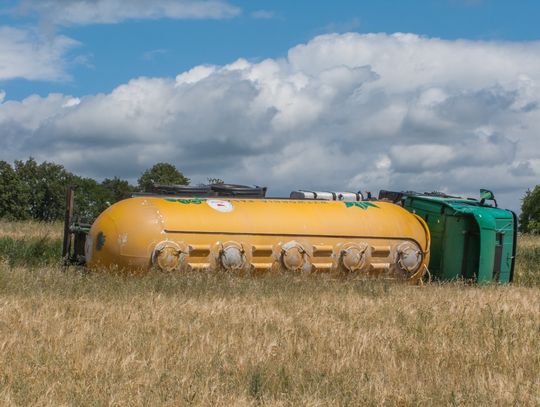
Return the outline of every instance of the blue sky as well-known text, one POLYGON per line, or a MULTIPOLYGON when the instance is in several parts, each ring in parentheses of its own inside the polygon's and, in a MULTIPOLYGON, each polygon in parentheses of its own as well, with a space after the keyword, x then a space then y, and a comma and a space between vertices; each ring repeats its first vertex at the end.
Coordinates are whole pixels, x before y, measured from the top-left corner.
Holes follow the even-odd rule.
MULTIPOLYGON (((0 85, 10 99, 21 99, 32 94, 46 95, 49 91, 80 95, 110 91, 119 84, 139 76, 172 76, 199 64, 226 64, 240 57, 255 61, 286 56, 287 50, 297 44, 306 42, 317 35, 332 32, 404 32, 447 39, 526 41, 540 38, 540 2, 532 0, 513 2, 505 0, 417 0, 403 1, 389 0, 367 1, 253 1, 230 1, 240 12, 234 17, 219 19, 136 19, 113 24, 90 24, 82 26, 56 27, 56 31, 81 43, 70 51, 67 71, 72 77, 64 81, 30 81, 18 79, 0 81, 0 85)), ((37 14, 5 13, 0 16, 0 25, 23 27, 39 26, 40 18, 37 14)), ((20 2, 4 0, 4 9, 17 7, 20 2)))
POLYGON ((493 189, 502 205, 517 210, 525 190, 540 180, 540 2, 529 0, 515 2, 490 0, 344 1, 340 2, 200 0, 0 0, 0 160, 11 161, 30 157, 60 163, 73 172, 98 179, 119 176, 134 182, 143 171, 160 160, 173 163, 196 183, 215 176, 230 182, 268 185, 271 195, 285 195, 293 189, 338 190, 435 190, 476 197, 479 188, 493 189))

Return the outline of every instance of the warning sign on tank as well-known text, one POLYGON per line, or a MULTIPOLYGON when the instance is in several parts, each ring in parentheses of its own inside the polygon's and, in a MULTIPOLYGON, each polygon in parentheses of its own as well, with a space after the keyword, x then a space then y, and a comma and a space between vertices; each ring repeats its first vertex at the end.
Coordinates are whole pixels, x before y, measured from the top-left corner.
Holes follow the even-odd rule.
POLYGON ((212 208, 220 212, 224 212, 225 213, 233 211, 234 208, 231 202, 222 200, 207 200, 207 204, 212 208))

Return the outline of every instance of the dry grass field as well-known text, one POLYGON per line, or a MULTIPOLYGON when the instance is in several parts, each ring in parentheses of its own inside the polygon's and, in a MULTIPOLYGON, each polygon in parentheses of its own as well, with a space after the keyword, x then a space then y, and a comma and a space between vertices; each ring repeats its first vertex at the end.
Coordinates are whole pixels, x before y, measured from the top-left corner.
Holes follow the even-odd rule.
POLYGON ((9 237, 15 239, 42 238, 48 238, 52 240, 57 239, 61 239, 63 234, 63 223, 59 222, 51 223, 47 223, 34 221, 14 222, 4 221, 0 219, 0 238, 5 237, 9 237))
POLYGON ((284 275, 253 278, 191 273, 170 275, 154 273, 144 276, 130 277, 70 269, 63 272, 56 259, 57 246, 48 244, 47 235, 57 239, 60 226, 38 225, 40 230, 23 230, 37 225, 0 224, 0 239, 5 238, 0 266, 0 406, 93 406, 274 405, 278 406, 435 405, 491 406, 496 405, 540 405, 540 238, 521 238, 515 284, 508 286, 471 286, 460 283, 434 284, 419 287, 350 278, 284 275), (26 264, 13 256, 33 256, 33 249, 18 253, 7 240, 22 238, 29 249, 31 240, 41 242, 42 261, 26 264))

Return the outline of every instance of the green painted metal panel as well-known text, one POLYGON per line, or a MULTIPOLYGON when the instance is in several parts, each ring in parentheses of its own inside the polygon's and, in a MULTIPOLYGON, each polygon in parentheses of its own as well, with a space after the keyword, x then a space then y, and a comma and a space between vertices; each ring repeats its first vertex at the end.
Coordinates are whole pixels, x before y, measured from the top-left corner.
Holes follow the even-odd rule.
POLYGON ((511 223, 506 219, 496 219, 497 234, 497 238, 502 247, 501 252, 501 257, 499 281, 504 282, 511 281, 513 264, 514 250, 514 230, 515 226, 513 218, 511 223))
POLYGON ((467 228, 464 239, 463 252, 463 259, 461 275, 465 280, 476 280, 478 272, 479 264, 480 242, 480 233, 478 225, 472 217, 465 217, 467 224, 467 228))
POLYGON ((431 255, 429 268, 433 276, 444 280, 463 279, 473 279, 481 284, 494 281, 503 282, 511 281, 513 270, 513 258, 515 251, 515 239, 516 227, 514 214, 510 211, 481 204, 474 200, 415 195, 405 197, 404 207, 417 214, 426 220, 431 233, 431 255))
MULTIPOLYGON (((429 269, 431 274, 437 278, 441 278, 442 269, 441 267, 443 248, 444 218, 441 216, 440 209, 440 205, 431 202, 415 201, 414 211, 416 214, 424 219, 429 228, 431 237, 430 254, 430 262, 429 269)), ((407 210, 412 208, 406 206, 407 210)))
POLYGON ((441 278, 447 280, 455 279, 460 277, 462 269, 464 252, 465 226, 465 221, 462 217, 448 216, 444 216, 444 223, 443 244, 442 254, 443 253, 441 265, 441 278), (448 253, 452 253, 452 255, 445 255, 448 253))

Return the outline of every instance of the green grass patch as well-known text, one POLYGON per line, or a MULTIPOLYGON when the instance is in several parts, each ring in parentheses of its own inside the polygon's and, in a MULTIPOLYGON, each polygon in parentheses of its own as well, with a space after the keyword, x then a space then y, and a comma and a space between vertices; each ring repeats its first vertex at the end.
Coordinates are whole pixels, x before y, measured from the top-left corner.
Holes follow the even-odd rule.
POLYGON ((15 239, 11 237, 0 237, 0 259, 8 263, 10 267, 19 266, 26 266, 31 267, 60 264, 61 260, 62 246, 62 241, 58 239, 52 239, 47 237, 15 239))

